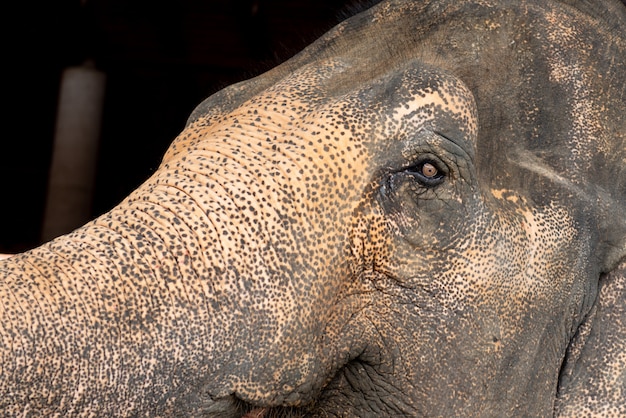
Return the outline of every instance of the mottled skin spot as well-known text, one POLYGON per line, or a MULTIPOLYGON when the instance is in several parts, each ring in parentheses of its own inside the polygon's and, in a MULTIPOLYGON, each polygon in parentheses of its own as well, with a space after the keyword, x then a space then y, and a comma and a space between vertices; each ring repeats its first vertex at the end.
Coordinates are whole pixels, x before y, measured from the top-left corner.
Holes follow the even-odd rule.
POLYGON ((420 1, 386 1, 336 27, 290 61, 257 78, 224 89, 200 104, 167 152, 157 172, 114 209, 72 233, 0 263, 0 408, 3 416, 144 416, 148 417, 393 416, 624 416, 626 412, 626 294, 626 79, 626 12, 619 2, 573 6, 568 1, 420 1))

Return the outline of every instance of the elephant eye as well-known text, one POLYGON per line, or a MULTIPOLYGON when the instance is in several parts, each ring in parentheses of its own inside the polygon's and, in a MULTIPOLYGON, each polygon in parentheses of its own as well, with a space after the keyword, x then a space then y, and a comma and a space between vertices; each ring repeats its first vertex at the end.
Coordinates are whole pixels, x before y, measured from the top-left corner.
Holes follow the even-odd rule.
POLYGON ((445 174, 443 170, 439 168, 438 163, 431 160, 426 160, 420 162, 417 164, 406 169, 406 173, 412 176, 425 187, 433 187, 442 183, 445 177, 445 174))
POLYGON ((427 162, 422 165, 420 170, 421 174, 428 178, 433 178, 437 176, 438 174, 438 169, 432 164, 427 162))

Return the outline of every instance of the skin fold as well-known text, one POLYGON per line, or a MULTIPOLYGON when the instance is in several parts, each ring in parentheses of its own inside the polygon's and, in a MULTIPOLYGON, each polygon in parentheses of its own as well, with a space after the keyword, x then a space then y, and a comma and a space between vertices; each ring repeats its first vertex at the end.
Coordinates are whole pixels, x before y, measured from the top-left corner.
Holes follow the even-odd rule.
POLYGON ((626 412, 626 79, 626 8, 619 2, 470 0, 408 1, 384 1, 340 24, 292 59, 256 78, 226 88, 200 103, 171 145, 154 175, 112 210, 67 235, 0 262, 0 410, 3 416, 241 417, 371 417, 390 416, 537 417, 624 416, 626 412))

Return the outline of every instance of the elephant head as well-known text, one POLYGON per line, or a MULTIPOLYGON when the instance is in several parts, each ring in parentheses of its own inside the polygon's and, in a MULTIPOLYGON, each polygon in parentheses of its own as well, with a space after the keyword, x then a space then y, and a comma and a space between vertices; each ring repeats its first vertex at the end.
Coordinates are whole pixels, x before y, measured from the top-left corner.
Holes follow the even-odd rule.
POLYGON ((116 207, 76 231, 0 263, 0 407, 4 416, 197 416, 220 417, 287 416, 623 416, 626 412, 626 35, 626 10, 619 2, 513 1, 504 0, 422 1, 385 1, 343 22, 289 61, 256 78, 226 88, 201 103, 172 144, 155 174, 116 207))

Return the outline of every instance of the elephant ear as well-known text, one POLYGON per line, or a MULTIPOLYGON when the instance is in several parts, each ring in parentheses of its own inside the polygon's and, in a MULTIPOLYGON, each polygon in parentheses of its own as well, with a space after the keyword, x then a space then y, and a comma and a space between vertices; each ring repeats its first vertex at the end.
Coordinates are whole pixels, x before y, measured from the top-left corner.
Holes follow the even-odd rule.
POLYGON ((605 275, 600 279, 598 298, 593 310, 579 329, 568 350, 567 361, 561 373, 555 416, 560 417, 626 417, 626 259, 623 259, 616 269, 605 275))

